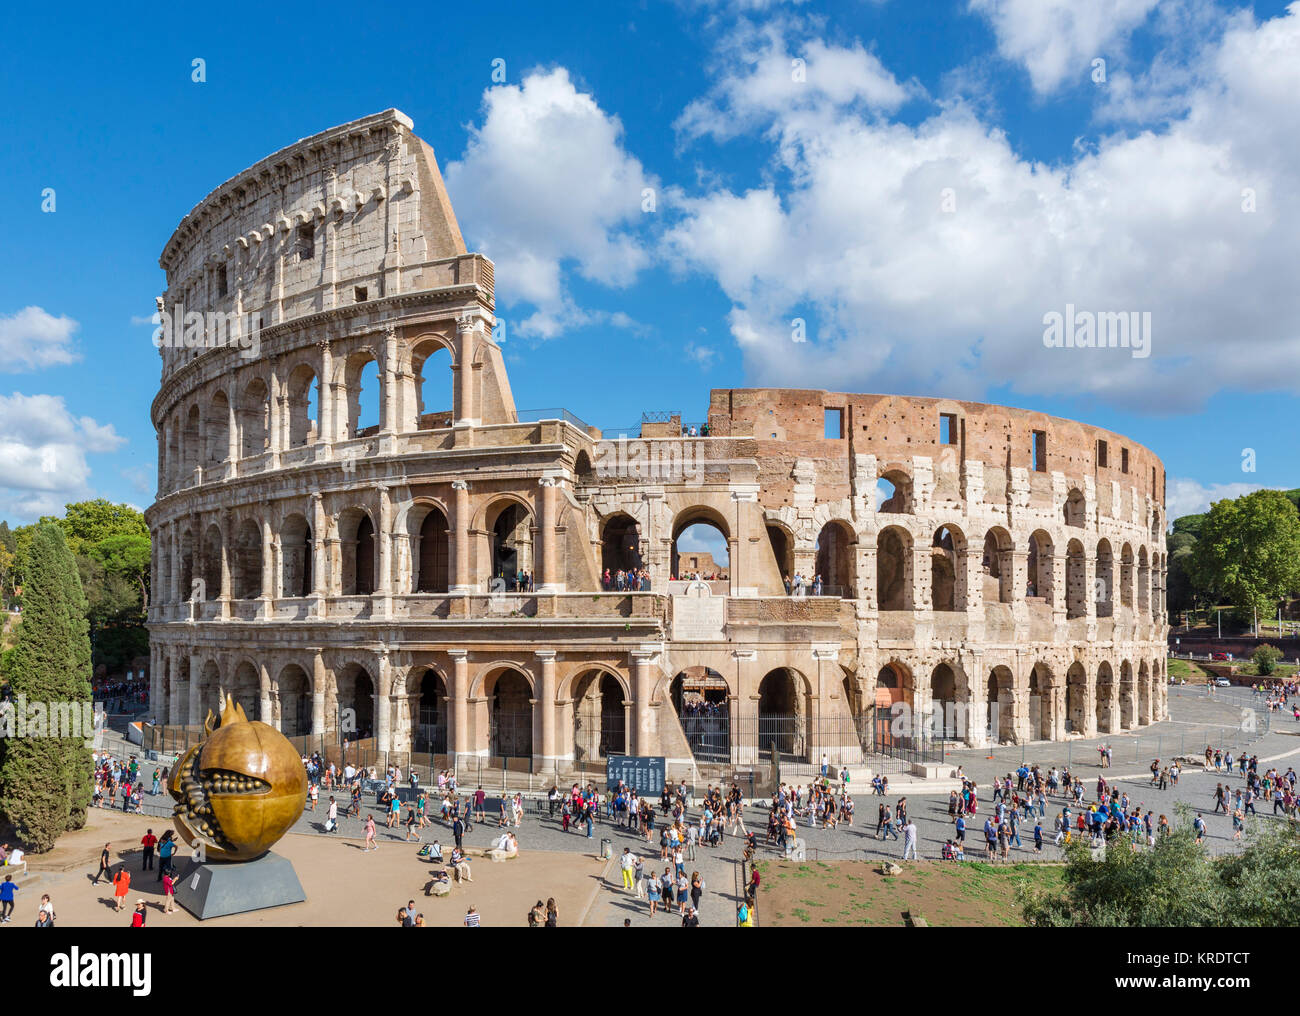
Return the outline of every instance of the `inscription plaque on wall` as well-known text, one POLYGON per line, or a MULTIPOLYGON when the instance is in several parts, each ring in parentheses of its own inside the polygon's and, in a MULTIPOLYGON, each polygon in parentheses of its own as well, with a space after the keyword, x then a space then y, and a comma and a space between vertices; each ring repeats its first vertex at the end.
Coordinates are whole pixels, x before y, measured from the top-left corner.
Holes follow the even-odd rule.
POLYGON ((725 641, 726 598, 713 596, 707 583, 701 581, 691 583, 685 594, 673 596, 673 641, 698 642, 725 641))

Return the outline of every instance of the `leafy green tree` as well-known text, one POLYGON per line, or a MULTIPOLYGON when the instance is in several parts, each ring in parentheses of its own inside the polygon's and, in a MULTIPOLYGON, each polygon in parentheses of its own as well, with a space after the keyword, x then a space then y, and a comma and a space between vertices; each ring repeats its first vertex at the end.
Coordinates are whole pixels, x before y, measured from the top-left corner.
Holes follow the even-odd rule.
POLYGON ((108 573, 117 575, 132 583, 137 592, 140 609, 146 611, 149 601, 149 582, 151 566, 151 543, 148 534, 122 533, 104 538, 88 547, 87 556, 98 562, 108 573))
POLYGON ((1204 519, 1196 545, 1191 573, 1198 586, 1225 597, 1235 607, 1238 618, 1244 622, 1254 614, 1269 616, 1284 596, 1300 587, 1300 518, 1295 507, 1283 492, 1276 490, 1259 490, 1236 499, 1216 502, 1204 519))
POLYGON ((1266 676, 1272 674, 1278 662, 1284 654, 1279 649, 1267 644, 1258 647, 1252 655, 1252 659, 1259 675, 1266 676))
POLYGON ((67 504, 63 518, 46 517, 40 520, 60 525, 67 537, 69 546, 74 554, 87 554, 92 546, 110 537, 121 536, 134 536, 143 537, 147 544, 149 533, 143 514, 125 504, 114 504, 102 498, 91 501, 67 504))
MULTIPOLYGON (((35 526, 27 553, 24 595, 24 622, 9 665, 11 689, 15 695, 23 695, 28 703, 75 704, 78 710, 91 699, 90 647, 85 602, 75 564, 61 528, 50 525, 35 526)), ((0 744, 0 811, 15 827, 19 836, 38 852, 50 849, 61 832, 84 825, 90 799, 89 774, 91 758, 83 737, 9 737, 0 744)))

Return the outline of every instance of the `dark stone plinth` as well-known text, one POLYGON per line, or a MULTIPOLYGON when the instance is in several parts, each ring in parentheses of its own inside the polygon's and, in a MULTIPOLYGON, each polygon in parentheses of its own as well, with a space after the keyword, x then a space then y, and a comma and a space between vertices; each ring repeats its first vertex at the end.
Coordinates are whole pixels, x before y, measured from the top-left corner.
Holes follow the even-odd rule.
POLYGON ((303 902, 306 897, 290 861, 271 851, 261 857, 248 862, 222 862, 190 863, 177 880, 175 886, 176 902, 200 920, 303 902))

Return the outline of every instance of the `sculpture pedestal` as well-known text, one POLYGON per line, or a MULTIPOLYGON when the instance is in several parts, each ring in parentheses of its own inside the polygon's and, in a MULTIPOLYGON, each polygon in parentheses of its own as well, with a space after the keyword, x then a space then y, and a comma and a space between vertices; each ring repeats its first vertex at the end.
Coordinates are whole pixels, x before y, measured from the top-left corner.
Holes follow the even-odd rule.
POLYGON ((192 861, 176 880, 175 889, 176 903, 200 920, 303 902, 306 897, 290 861, 272 852, 254 860, 243 862, 214 862, 196 863, 192 861))

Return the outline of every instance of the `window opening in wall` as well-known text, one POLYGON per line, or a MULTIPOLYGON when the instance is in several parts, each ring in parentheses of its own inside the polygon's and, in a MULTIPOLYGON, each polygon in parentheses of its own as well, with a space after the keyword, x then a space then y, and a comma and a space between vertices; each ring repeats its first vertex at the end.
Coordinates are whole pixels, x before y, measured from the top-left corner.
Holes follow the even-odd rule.
POLYGON ((1047 436, 1045 431, 1032 430, 1031 454, 1034 472, 1047 472, 1047 436))
POLYGON ((824 438, 829 439, 839 439, 843 437, 842 421, 843 417, 843 410, 836 408, 824 408, 824 438))
POLYGON ((1153 494, 1154 494, 1156 488, 1157 478, 1157 474, 1156 467, 1153 466, 1151 469, 1151 486, 1153 494))
POLYGON ((1097 445, 1097 464, 1099 468, 1106 468, 1108 465, 1108 446, 1106 441, 1099 439, 1097 445))
POLYGON ((368 301, 368 291, 367 287, 362 286, 354 287, 354 302, 359 303, 368 301))
POLYGON ((946 445, 952 445, 957 444, 957 418, 955 414, 940 414, 940 443, 946 445))
POLYGON ((298 226, 296 233, 296 249, 300 260, 314 259, 314 227, 310 224, 298 226))
POLYGON ((217 276, 217 294, 218 298, 225 298, 228 294, 228 270, 226 266, 222 266, 218 269, 217 276))
POLYGON ((1127 448, 1121 449, 1121 469, 1122 473, 1127 474, 1129 471, 1129 452, 1127 448))

